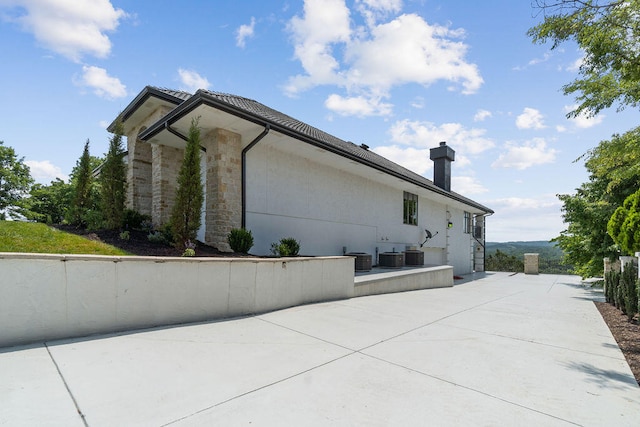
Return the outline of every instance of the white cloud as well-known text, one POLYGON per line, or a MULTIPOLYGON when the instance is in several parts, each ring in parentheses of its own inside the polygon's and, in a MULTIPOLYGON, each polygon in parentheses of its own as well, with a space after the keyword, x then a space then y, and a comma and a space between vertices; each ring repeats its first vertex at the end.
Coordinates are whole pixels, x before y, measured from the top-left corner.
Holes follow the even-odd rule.
POLYGON ((336 94, 331 94, 325 102, 325 106, 330 110, 344 116, 357 116, 361 117, 368 116, 383 116, 390 115, 393 107, 391 104, 381 102, 381 99, 367 98, 362 96, 345 98, 336 94))
POLYGON ((547 240, 557 236, 566 227, 563 223, 561 211, 562 204, 554 194, 544 194, 528 198, 512 197, 483 201, 483 203, 492 208, 496 213, 487 219, 487 241, 501 242, 512 241, 547 240))
POLYGON ((418 96, 414 98, 414 99, 411 103, 412 108, 421 109, 425 107, 425 100, 423 97, 419 96, 418 96))
POLYGON ((356 4, 359 12, 363 15, 368 26, 373 26, 377 20, 384 18, 392 13, 399 13, 402 9, 402 0, 356 0, 356 4))
POLYGON ((580 55, 575 61, 565 68, 566 71, 574 73, 579 71, 580 68, 584 62, 585 58, 585 54, 584 51, 580 50, 579 53, 580 55))
POLYGON ((528 64, 529 66, 534 65, 535 65, 546 62, 552 57, 552 54, 549 52, 545 52, 547 53, 544 53, 542 58, 535 58, 529 61, 528 64))
POLYGON ((383 146, 372 148, 372 151, 420 175, 425 175, 429 171, 433 169, 433 163, 430 159, 430 154, 429 149, 423 149, 412 147, 403 147, 396 145, 389 146, 383 146))
POLYGON ((505 145, 506 152, 500 155, 498 159, 492 164, 492 167, 510 168, 514 168, 519 170, 523 170, 533 166, 554 162, 557 154, 557 150, 548 147, 546 141, 541 138, 535 138, 520 145, 508 142, 505 145))
MULTIPOLYGON (((395 86, 416 83, 427 86, 440 81, 453 83, 465 94, 475 93, 483 82, 476 65, 464 61, 468 46, 461 41, 464 36, 464 31, 427 23, 423 18, 415 14, 403 14, 387 22, 377 24, 377 20, 401 11, 402 2, 389 0, 358 0, 356 7, 364 16, 369 26, 352 29, 349 10, 343 0, 306 0, 302 17, 294 16, 288 26, 294 46, 294 57, 300 61, 305 73, 290 77, 285 88, 286 93, 292 96, 319 85, 333 85, 344 89, 347 93, 345 98, 383 99, 389 97, 390 90, 395 86), (340 57, 334 51, 344 53, 340 57)), ((367 109, 358 111, 358 115, 367 115, 367 109)), ((369 114, 379 114, 374 108, 369 114)))
POLYGON ((180 89, 189 92, 193 93, 200 89, 210 89, 211 83, 207 79, 195 71, 179 68, 178 72, 180 79, 180 89))
POLYGON ((476 122, 481 122, 487 119, 492 117, 492 113, 490 111, 482 109, 479 109, 474 116, 473 120, 476 122))
POLYGON ((255 25, 256 22, 254 17, 252 17, 249 25, 244 24, 239 27, 236 32, 236 45, 239 47, 244 48, 246 39, 253 37, 254 33, 255 25))
POLYGON ((126 86, 122 84, 118 78, 109 76, 106 70, 102 68, 94 66, 85 66, 82 67, 83 73, 79 79, 73 79, 77 85, 92 88, 95 94, 100 97, 108 99, 113 99, 127 96, 126 86))
POLYGON ((545 128, 543 116, 537 109, 525 107, 523 113, 516 117, 516 126, 520 129, 541 129, 545 128))
MULTIPOLYGON (((574 126, 581 129, 585 129, 590 128, 599 124, 603 121, 606 116, 604 114, 600 114, 596 116, 591 117, 586 113, 580 113, 577 117, 573 117, 568 119, 574 126)), ((564 108, 565 114, 575 110, 579 106, 575 105, 565 106, 564 108)))
POLYGON ((494 147, 495 143, 490 139, 485 137, 486 130, 476 128, 466 129, 462 124, 456 123, 445 123, 438 126, 429 122, 425 122, 405 120, 401 120, 393 124, 389 131, 393 142, 405 145, 409 145, 424 148, 430 148, 437 147, 441 141, 446 141, 449 146, 456 150, 456 156, 460 155, 475 155, 494 147))
POLYGON ((50 0, 44 1, 22 0, 16 0, 3 3, 16 7, 9 11, 14 15, 4 14, 6 18, 21 25, 24 30, 33 34, 37 41, 50 50, 66 57, 75 62, 79 62, 84 55, 89 55, 101 58, 107 57, 111 50, 111 42, 106 33, 117 30, 120 20, 128 16, 123 10, 115 8, 109 0, 50 0))
POLYGON ((488 189, 478 182, 474 177, 468 176, 451 176, 451 186, 452 190, 458 193, 463 194, 466 196, 469 195, 480 194, 488 192, 488 189))
POLYGON ((36 182, 43 184, 49 184, 53 180, 59 178, 64 181, 68 181, 69 177, 62 173, 61 169, 57 166, 53 165, 49 160, 39 161, 26 160, 25 163, 29 167, 31 176, 35 179, 36 182))

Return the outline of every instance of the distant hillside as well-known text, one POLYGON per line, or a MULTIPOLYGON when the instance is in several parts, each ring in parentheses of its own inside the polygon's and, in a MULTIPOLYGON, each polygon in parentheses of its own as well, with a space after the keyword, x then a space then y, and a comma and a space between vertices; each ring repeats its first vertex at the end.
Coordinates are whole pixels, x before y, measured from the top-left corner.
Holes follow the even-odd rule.
POLYGON ((556 243, 547 241, 518 241, 514 242, 486 242, 487 270, 492 268, 499 271, 516 271, 519 267, 517 261, 523 261, 525 253, 539 253, 539 269, 540 273, 558 274, 571 274, 572 266, 561 264, 564 254, 561 248, 558 247, 556 243))

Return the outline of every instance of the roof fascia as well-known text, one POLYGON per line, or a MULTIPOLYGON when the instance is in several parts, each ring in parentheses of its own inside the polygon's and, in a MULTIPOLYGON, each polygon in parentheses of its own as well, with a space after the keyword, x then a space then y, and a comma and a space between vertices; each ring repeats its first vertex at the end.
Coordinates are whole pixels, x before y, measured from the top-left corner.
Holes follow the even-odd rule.
POLYGON ((202 105, 212 107, 254 123, 263 127, 269 125, 272 130, 320 148, 369 167, 417 186, 475 208, 486 214, 493 214, 493 210, 457 194, 435 187, 427 186, 423 183, 368 161, 352 154, 328 145, 316 139, 281 125, 275 122, 222 102, 199 89, 194 95, 173 110, 159 121, 140 134, 140 139, 146 140, 156 135, 165 129, 165 122, 169 125, 187 115, 193 110, 202 105))
POLYGON ((107 128, 108 132, 114 133, 116 122, 120 120, 124 122, 139 108, 150 98, 153 97, 178 105, 184 101, 181 99, 173 96, 152 86, 146 86, 128 105, 107 128))

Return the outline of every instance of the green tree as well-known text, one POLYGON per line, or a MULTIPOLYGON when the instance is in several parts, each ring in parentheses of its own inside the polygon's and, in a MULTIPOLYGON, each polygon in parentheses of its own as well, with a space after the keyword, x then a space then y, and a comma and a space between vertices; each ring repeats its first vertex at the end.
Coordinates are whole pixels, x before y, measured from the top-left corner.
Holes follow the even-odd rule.
POLYGON ((194 242, 201 223, 201 211, 204 198, 201 179, 200 156, 200 132, 197 119, 193 119, 191 123, 182 163, 178 177, 178 185, 175 202, 170 220, 175 246, 179 249, 184 249, 188 241, 194 242))
POLYGON ((489 255, 486 259, 486 270, 491 271, 524 272, 524 262, 520 259, 513 255, 509 255, 503 252, 498 249, 494 254, 489 255))
POLYGON ((565 252, 566 261, 574 266, 575 272, 583 277, 594 277, 603 275, 603 257, 616 258, 618 250, 612 237, 608 232, 607 226, 617 208, 623 205, 624 200, 640 187, 640 176, 637 172, 638 164, 638 138, 640 138, 640 127, 621 135, 615 135, 609 140, 603 141, 595 148, 589 151, 582 157, 585 161, 585 166, 589 174, 589 181, 581 185, 573 195, 565 194, 557 196, 563 203, 562 211, 564 222, 568 224, 567 229, 554 239, 565 252))
POLYGON ((99 158, 91 156, 89 151, 90 141, 87 140, 84 147, 83 153, 73 169, 71 176, 71 183, 73 187, 73 195, 71 208, 69 210, 69 223, 79 226, 91 228, 98 228, 102 222, 102 215, 99 204, 99 185, 94 181, 93 172, 101 162, 99 158))
POLYGON ((65 220, 68 210, 71 205, 73 197, 73 189, 71 185, 58 178, 48 185, 38 184, 33 185, 29 193, 29 197, 24 199, 24 214, 28 219, 49 224, 60 224, 65 220))
POLYGON ((114 229, 122 227, 125 207, 126 187, 126 170, 124 160, 125 151, 122 143, 123 126, 121 122, 117 121, 113 135, 110 140, 109 148, 105 160, 100 169, 99 181, 100 185, 101 204, 106 228, 110 229, 114 229))
POLYGON ((544 22, 528 30, 528 35, 537 43, 552 42, 552 50, 568 41, 575 41, 584 54, 579 70, 579 77, 562 88, 565 94, 575 95, 579 106, 568 115, 574 117, 580 114, 593 115, 617 102, 620 110, 627 106, 637 107, 640 101, 640 52, 638 48, 640 40, 640 0, 578 0, 535 0, 535 5, 544 12, 544 22))
POLYGON ((30 187, 34 181, 31 176, 29 168, 24 162, 24 158, 18 158, 13 148, 4 145, 4 141, 0 141, 0 220, 5 219, 7 215, 12 216, 17 213, 21 200, 28 192, 30 187))
POLYGON ((640 189, 626 198, 622 206, 615 210, 608 223, 607 228, 609 234, 622 251, 630 255, 640 251, 640 189))

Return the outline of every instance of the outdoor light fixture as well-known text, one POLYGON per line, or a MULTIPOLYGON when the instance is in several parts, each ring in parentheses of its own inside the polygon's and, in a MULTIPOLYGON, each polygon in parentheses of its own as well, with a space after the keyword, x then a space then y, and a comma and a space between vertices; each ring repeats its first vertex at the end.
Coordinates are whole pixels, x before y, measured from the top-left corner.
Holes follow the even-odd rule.
POLYGON ((448 223, 448 228, 452 228, 453 226, 453 224, 450 220, 448 223))

